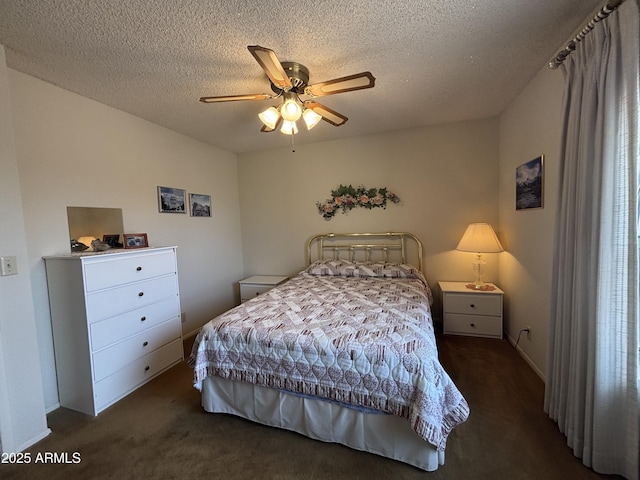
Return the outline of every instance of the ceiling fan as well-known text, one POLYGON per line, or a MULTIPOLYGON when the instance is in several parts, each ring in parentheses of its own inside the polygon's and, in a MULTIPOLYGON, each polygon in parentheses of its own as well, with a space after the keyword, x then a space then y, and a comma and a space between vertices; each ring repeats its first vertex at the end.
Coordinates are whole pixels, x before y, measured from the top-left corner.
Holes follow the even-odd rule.
POLYGON ((256 45, 247 47, 250 52, 265 72, 270 81, 273 94, 269 93, 201 97, 200 101, 204 103, 211 103, 250 100, 267 100, 282 97, 283 101, 278 107, 269 107, 258 115, 263 124, 261 132, 270 132, 276 130, 279 126, 282 133, 292 135, 298 132, 296 121, 302 117, 308 129, 312 128, 322 119, 335 126, 341 126, 347 121, 347 117, 315 101, 317 97, 370 88, 374 87, 375 79, 369 71, 308 85, 309 77, 309 70, 302 64, 295 62, 280 62, 275 53, 270 49, 256 45), (300 96, 307 96, 311 98, 303 101, 300 96))

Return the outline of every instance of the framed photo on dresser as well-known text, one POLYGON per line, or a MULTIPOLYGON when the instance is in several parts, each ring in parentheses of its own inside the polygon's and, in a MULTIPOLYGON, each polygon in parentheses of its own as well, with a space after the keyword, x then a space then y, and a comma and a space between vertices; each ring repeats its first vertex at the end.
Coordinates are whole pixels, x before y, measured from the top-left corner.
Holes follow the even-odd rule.
POLYGON ((148 238, 146 233, 132 233, 128 234, 124 234, 124 241, 125 239, 124 245, 125 249, 143 248, 148 247, 148 238))

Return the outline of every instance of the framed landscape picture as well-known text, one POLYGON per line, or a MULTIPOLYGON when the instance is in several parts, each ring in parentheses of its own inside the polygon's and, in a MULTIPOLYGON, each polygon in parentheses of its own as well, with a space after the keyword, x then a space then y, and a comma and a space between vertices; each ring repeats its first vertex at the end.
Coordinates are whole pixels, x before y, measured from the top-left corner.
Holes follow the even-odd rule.
POLYGON ((517 167, 516 170, 516 210, 543 208, 544 174, 544 156, 542 155, 534 159, 517 167))
POLYGON ((179 189, 170 187, 158 186, 158 197, 159 213, 186 213, 185 202, 186 193, 184 189, 179 189))
POLYGON ((211 195, 191 193, 189 195, 189 200, 191 216, 198 217, 211 217, 211 195))

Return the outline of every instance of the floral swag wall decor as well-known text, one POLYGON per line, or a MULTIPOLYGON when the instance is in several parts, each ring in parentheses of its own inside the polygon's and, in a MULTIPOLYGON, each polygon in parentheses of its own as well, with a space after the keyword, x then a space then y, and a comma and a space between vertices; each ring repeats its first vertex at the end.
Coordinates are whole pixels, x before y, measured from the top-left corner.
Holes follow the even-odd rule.
POLYGON ((320 214, 327 220, 330 220, 340 209, 344 215, 356 207, 363 207, 367 209, 378 208, 386 209, 387 203, 391 202, 396 204, 400 203, 400 198, 385 187, 379 188, 368 188, 361 186, 355 188, 351 185, 348 186, 340 185, 337 189, 331 191, 331 197, 323 203, 317 200, 316 205, 320 214))

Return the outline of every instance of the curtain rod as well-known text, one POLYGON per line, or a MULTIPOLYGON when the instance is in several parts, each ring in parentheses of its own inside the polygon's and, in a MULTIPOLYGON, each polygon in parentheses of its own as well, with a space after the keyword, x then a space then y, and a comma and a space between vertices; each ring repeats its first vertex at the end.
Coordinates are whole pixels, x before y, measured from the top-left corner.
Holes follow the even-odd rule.
POLYGON ((597 12, 593 18, 580 31, 575 37, 566 44, 565 48, 558 52, 548 64, 549 68, 554 69, 560 66, 568 55, 575 50, 577 43, 583 40, 588 33, 593 29, 596 23, 606 18, 622 4, 625 0, 611 0, 597 12))

